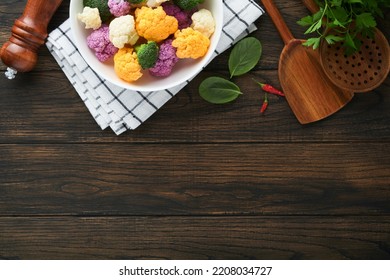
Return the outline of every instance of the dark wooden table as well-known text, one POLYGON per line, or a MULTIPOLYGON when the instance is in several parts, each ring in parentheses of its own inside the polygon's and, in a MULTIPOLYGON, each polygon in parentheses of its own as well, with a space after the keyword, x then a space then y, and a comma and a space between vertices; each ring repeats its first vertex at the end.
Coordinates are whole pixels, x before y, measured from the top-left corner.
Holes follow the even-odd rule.
MULTIPOLYGON (((205 77, 216 74, 226 77, 228 52, 219 57, 189 85, 138 129, 117 137, 110 130, 101 131, 60 69, 44 46, 39 53, 39 63, 33 72, 20 75, 11 82, 2 77, 6 67, 0 64, 0 258, 9 259, 390 259, 390 79, 373 92, 356 95, 352 102, 336 114, 321 122, 303 126, 297 122, 285 100, 271 95, 269 109, 264 116, 259 113, 263 95, 252 77, 279 86, 277 73, 278 59, 283 45, 269 17, 265 14, 257 23, 259 30, 252 35, 262 40, 264 51, 261 61, 253 72, 235 80, 245 94, 232 104, 217 106, 206 103, 198 95, 197 87, 205 77)), ((26 1, 20 0, 0 1, 0 44, 8 39, 13 21, 22 13, 26 1)), ((295 22, 308 13, 299 0, 275 1, 295 35, 302 37, 303 31, 295 22)), ((67 18, 69 2, 65 0, 50 25, 50 31, 67 18)), ((384 20, 380 26, 389 38, 390 23, 384 20)))

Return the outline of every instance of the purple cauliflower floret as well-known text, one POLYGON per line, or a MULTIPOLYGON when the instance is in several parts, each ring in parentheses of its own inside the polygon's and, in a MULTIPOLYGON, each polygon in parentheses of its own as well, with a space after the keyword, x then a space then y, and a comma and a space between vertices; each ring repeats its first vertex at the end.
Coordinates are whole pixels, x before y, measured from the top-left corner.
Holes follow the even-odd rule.
POLYGON ((162 43, 160 47, 159 56, 155 66, 149 69, 149 73, 154 76, 159 77, 165 77, 170 75, 172 71, 173 68, 178 61, 179 60, 177 56, 176 55, 176 50, 177 49, 172 46, 172 39, 169 39, 162 43))
POLYGON ((197 11, 197 8, 187 11, 181 9, 181 8, 174 4, 170 2, 165 2, 160 6, 162 6, 164 10, 167 15, 175 17, 178 21, 179 28, 180 30, 191 26, 192 22, 191 16, 197 11))
POLYGON ((129 14, 131 7, 129 2, 125 0, 108 0, 108 6, 110 10, 110 13, 116 17, 124 16, 125 15, 129 14))
POLYGON ((106 25, 102 25, 100 28, 94 31, 87 37, 87 41, 88 47, 92 49, 95 53, 95 54, 99 61, 103 62, 114 56, 117 52, 119 50, 113 45, 109 39, 109 27, 106 25))

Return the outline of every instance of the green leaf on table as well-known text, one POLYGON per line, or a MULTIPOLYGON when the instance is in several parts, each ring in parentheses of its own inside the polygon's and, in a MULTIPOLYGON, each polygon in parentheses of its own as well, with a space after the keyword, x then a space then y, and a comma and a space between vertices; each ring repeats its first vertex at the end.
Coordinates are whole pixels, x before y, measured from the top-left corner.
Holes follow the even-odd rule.
POLYGON ((228 64, 231 77, 243 75, 251 70, 256 66, 260 59, 262 54, 262 46, 259 40, 253 37, 249 37, 239 41, 236 45, 232 50, 230 55, 228 64))
POLYGON ((207 101, 214 104, 224 104, 233 101, 239 97, 242 93, 239 87, 234 83, 230 81, 223 78, 217 77, 209 77, 202 82, 199 87, 199 93, 202 98, 207 101))

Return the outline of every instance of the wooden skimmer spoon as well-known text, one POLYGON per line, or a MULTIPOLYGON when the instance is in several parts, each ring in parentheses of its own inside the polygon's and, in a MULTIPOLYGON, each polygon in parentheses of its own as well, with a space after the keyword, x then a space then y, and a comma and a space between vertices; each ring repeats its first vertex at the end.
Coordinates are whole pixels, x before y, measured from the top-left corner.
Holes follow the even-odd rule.
POLYGON ((285 44, 279 60, 279 70, 278 68, 279 79, 287 100, 293 112, 300 123, 305 124, 317 121, 325 118, 333 114, 342 108, 352 99, 353 95, 351 91, 341 89, 333 84, 325 74, 321 65, 319 53, 302 45, 303 40, 295 39, 291 33, 274 3, 270 0, 261 0, 264 6, 273 21, 281 36, 285 44))
MULTIPOLYGON (((356 92, 367 92, 372 90, 379 86, 387 78, 390 68, 390 49, 388 41, 382 32, 377 28, 375 28, 375 34, 374 38, 364 37, 358 38, 362 41, 362 45, 359 51, 352 55, 348 56, 343 53, 343 48, 341 42, 329 46, 324 39, 320 46, 320 51, 321 61, 325 73, 331 81, 339 87, 348 90, 356 92)), ((316 13, 320 9, 314 0, 302 0, 305 5, 312 13, 316 13)))

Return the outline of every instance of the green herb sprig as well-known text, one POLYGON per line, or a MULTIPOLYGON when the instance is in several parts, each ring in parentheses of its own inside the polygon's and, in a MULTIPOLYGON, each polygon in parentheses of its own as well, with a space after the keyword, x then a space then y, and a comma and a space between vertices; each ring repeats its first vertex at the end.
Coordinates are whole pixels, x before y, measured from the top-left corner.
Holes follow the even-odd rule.
POLYGON ((345 53, 349 55, 359 50, 361 46, 361 42, 359 39, 359 35, 372 37, 374 33, 374 28, 377 24, 376 19, 378 16, 383 17, 383 10, 390 7, 390 0, 315 0, 321 9, 318 12, 307 16, 298 21, 298 24, 307 28, 305 34, 312 34, 316 35, 307 40, 303 45, 311 46, 315 49, 319 47, 321 40, 325 40, 329 44, 333 44, 337 42, 342 42, 345 49, 345 53), (335 30, 337 34, 327 32, 331 29, 335 30))
MULTIPOLYGON (((229 65, 230 79, 236 76, 240 76, 247 73, 255 67, 261 58, 262 52, 262 46, 259 40, 252 37, 248 37, 237 43, 230 53, 228 65, 229 65)), ((207 101, 214 104, 223 104, 231 102, 237 99, 242 93, 239 87, 233 82, 224 78, 212 76, 204 80, 199 87, 199 93, 202 98, 207 101)))

